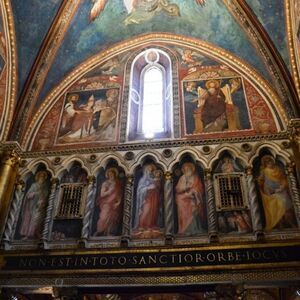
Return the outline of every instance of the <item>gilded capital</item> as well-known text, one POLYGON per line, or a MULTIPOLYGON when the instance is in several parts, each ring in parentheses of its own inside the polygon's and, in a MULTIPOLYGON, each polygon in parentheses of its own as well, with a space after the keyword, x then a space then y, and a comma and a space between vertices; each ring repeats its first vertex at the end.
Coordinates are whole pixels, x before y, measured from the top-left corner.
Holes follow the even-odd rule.
POLYGON ((132 174, 128 174, 126 177, 127 180, 126 180, 128 184, 133 184, 133 182, 134 178, 132 174))
POLYGON ((211 179, 212 177, 212 170, 210 168, 206 168, 208 169, 205 169, 205 175, 206 179, 211 179))
POLYGON ((168 171, 164 173, 165 179, 167 181, 171 180, 172 178, 172 173, 168 171))

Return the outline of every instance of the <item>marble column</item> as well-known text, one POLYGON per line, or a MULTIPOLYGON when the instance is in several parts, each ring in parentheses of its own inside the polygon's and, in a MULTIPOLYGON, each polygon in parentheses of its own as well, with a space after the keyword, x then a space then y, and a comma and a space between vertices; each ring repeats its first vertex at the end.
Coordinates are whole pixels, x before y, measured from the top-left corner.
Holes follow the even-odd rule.
POLYGON ((87 198, 86 203, 85 210, 84 214, 82 231, 81 238, 86 241, 88 238, 90 234, 91 228, 91 223, 93 216, 93 210, 95 202, 96 184, 95 186, 96 178, 93 176, 89 176, 91 177, 88 177, 87 198))
POLYGON ((9 243, 13 238, 13 235, 18 217, 20 212, 20 208, 22 204, 22 200, 24 196, 24 189, 25 185, 24 181, 20 180, 18 180, 15 186, 14 195, 9 212, 9 214, 7 220, 6 227, 4 232, 3 239, 5 243, 9 243))
POLYGON ((59 180, 56 178, 52 178, 51 181, 51 188, 49 197, 48 202, 44 224, 42 236, 42 241, 43 239, 44 243, 50 241, 51 239, 51 235, 50 237, 51 231, 51 226, 53 218, 53 212, 55 205, 55 201, 57 201, 57 193, 59 184, 59 180))
POLYGON ((246 180, 248 193, 248 197, 249 201, 251 214, 252 224, 253 230, 257 238, 260 238, 263 234, 262 215, 261 208, 260 208, 257 195, 258 191, 257 191, 253 175, 252 169, 253 168, 250 167, 246 168, 246 180))
POLYGON ((123 220, 122 237, 122 242, 127 243, 130 238, 131 216, 132 218, 131 210, 132 206, 133 188, 134 179, 133 175, 127 175, 125 186, 124 206, 123 220))
POLYGON ((18 155, 15 151, 1 151, 0 154, 0 241, 3 235, 8 214, 8 212, 13 196, 14 189, 16 181, 20 157, 18 155))
POLYGON ((174 197, 173 192, 173 186, 172 173, 168 172, 165 173, 164 192, 164 215, 165 221, 164 219, 165 227, 165 231, 167 242, 168 240, 172 240, 174 233, 174 216, 173 201, 174 197))
POLYGON ((213 185, 212 173, 210 169, 206 169, 205 172, 205 183, 206 193, 207 211, 208 231, 209 238, 211 242, 214 242, 218 240, 218 231, 217 216, 215 204, 214 188, 213 185))
POLYGON ((294 206, 295 214, 297 219, 298 227, 300 227, 300 192, 297 184, 297 180, 294 174, 294 165, 292 164, 288 164, 286 169, 288 182, 289 184, 290 193, 294 206))

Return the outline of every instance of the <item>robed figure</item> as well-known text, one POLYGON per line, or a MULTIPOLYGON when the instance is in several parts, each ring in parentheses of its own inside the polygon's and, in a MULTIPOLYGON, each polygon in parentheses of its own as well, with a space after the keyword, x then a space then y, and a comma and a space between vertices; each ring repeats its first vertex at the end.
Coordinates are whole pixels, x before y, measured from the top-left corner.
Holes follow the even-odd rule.
POLYGON ((102 184, 99 197, 98 196, 97 203, 100 210, 98 219, 97 224, 97 231, 95 235, 105 235, 105 236, 118 234, 119 229, 122 221, 122 208, 123 188, 123 184, 118 175, 119 175, 117 168, 110 168, 105 172, 106 180, 102 184))
POLYGON ((47 181, 48 175, 46 171, 38 171, 35 176, 35 182, 31 185, 26 194, 23 201, 23 208, 21 214, 21 223, 19 232, 23 239, 37 239, 41 237, 42 229, 44 218, 45 211, 49 194, 49 182, 47 181))
POLYGON ((143 170, 143 174, 139 181, 137 189, 136 202, 136 209, 135 218, 134 229, 138 231, 145 230, 159 230, 161 221, 160 219, 161 215, 160 213, 161 203, 161 190, 162 186, 161 177, 161 171, 157 169, 155 165, 151 163, 144 166, 143 170))
POLYGON ((175 189, 176 195, 176 200, 178 220, 178 234, 190 236, 200 234, 206 231, 205 226, 206 222, 206 218, 204 198, 204 188, 200 176, 196 173, 195 164, 188 162, 183 164, 182 171, 183 175, 180 177, 175 189))
POLYGON ((291 199, 289 192, 287 178, 285 174, 283 169, 275 162, 274 158, 270 155, 266 155, 261 158, 261 162, 260 173, 258 178, 258 182, 263 205, 265 216, 265 230, 269 231, 275 228, 278 229, 296 227, 296 221, 291 199))

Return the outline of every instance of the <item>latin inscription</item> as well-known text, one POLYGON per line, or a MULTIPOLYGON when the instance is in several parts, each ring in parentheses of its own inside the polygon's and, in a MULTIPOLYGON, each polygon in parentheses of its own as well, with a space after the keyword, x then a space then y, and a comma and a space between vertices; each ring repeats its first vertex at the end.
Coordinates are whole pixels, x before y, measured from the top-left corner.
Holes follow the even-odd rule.
POLYGON ((300 247, 296 246, 291 247, 271 248, 235 249, 231 250, 210 250, 189 251, 167 252, 149 252, 123 253, 69 255, 41 256, 4 256, 5 263, 2 268, 2 271, 9 270, 52 270, 75 269, 83 270, 86 269, 101 269, 109 271, 115 269, 145 269, 171 267, 194 267, 224 265, 253 264, 300 261, 300 247))

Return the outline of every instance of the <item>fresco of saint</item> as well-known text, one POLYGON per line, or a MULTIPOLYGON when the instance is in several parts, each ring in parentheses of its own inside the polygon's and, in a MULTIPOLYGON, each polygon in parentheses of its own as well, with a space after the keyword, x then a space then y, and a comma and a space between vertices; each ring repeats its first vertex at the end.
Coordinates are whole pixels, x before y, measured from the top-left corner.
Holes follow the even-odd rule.
POLYGON ((106 170, 105 174, 106 180, 101 184, 100 194, 97 199, 96 203, 99 207, 100 210, 98 219, 97 224, 95 236, 99 236, 104 235, 104 236, 117 235, 122 221, 122 210, 123 188, 123 184, 119 177, 119 173, 117 168, 111 167, 106 170))
POLYGON ((48 175, 46 171, 38 171, 35 176, 35 182, 31 185, 26 194, 23 201, 23 206, 21 214, 21 223, 19 233, 22 237, 22 239, 37 239, 41 237, 44 215, 46 207, 49 194, 49 186, 48 175))
POLYGON ((270 155, 264 155, 261 159, 260 173, 258 179, 258 183, 263 206, 264 210, 265 218, 265 230, 270 231, 274 229, 279 229, 292 228, 297 226, 293 207, 291 199, 289 192, 288 182, 285 174, 283 169, 279 164, 275 162, 274 158, 270 155))
POLYGON ((241 123, 240 109, 246 108, 244 96, 239 95, 237 100, 235 100, 233 95, 238 91, 242 90, 241 80, 238 78, 233 78, 229 79, 210 79, 205 82, 195 81, 186 82, 184 96, 186 113, 185 113, 187 132, 189 134, 197 134, 205 132, 216 132, 228 130, 237 130, 250 128, 249 122, 242 124, 241 123), (191 125, 191 118, 190 114, 193 114, 194 121, 191 125), (239 106, 236 105, 236 101, 240 101, 239 106))
POLYGON ((206 232, 206 230, 203 225, 206 221, 206 210, 204 200, 204 187, 200 177, 196 172, 195 166, 192 162, 184 163, 181 169, 183 174, 180 177, 175 189, 176 194, 176 198, 178 221, 178 234, 189 236, 200 234, 206 232))
POLYGON ((137 236, 141 235, 142 236, 153 236, 161 234, 161 225, 162 221, 161 208, 163 188, 162 185, 162 172, 157 168, 155 164, 151 163, 147 164, 143 167, 143 174, 138 183, 136 197, 136 204, 134 228, 134 234, 137 236))

